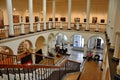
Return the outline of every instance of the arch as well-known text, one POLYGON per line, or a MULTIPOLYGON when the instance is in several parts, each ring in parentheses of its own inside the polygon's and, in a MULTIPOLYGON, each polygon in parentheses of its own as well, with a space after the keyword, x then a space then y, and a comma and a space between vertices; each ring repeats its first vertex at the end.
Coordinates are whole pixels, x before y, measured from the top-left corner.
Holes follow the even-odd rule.
POLYGON ((25 40, 21 42, 18 47, 18 52, 17 50, 18 54, 25 52, 27 50, 31 50, 33 46, 31 42, 32 41, 26 40, 25 40))
POLYGON ((42 49, 43 52, 44 50, 44 48, 46 44, 45 37, 43 36, 39 36, 36 41, 35 45, 36 47, 35 51, 37 51, 41 49, 42 49))
POLYGON ((58 45, 67 44, 68 36, 67 38, 66 34, 60 32, 56 34, 55 37, 55 45, 58 45), (59 36, 58 37, 58 35, 59 35, 59 36))
POLYGON ((72 34, 74 35, 70 36, 71 42, 70 42, 73 47, 73 49, 78 50, 83 50, 84 48, 84 40, 85 42, 84 37, 82 34, 72 34))
POLYGON ((89 37, 89 39, 87 40, 88 47, 89 49, 94 49, 98 45, 97 39, 99 41, 99 44, 102 45, 100 46, 102 48, 104 47, 104 43, 105 43, 104 38, 102 36, 99 36, 99 35, 94 35, 89 37), (100 42, 100 41, 102 41, 100 42), (90 44, 89 44, 90 43, 90 44), (101 44, 100 43, 101 43, 101 44))
POLYGON ((5 54, 3 53, 13 55, 14 54, 11 48, 7 46, 0 46, 0 53, 1 53, 5 54))

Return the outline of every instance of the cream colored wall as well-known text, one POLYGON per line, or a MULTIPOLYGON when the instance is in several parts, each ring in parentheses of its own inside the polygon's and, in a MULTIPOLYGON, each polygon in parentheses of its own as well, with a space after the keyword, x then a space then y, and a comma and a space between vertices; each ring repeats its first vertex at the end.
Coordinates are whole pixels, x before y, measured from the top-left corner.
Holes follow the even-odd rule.
MULTIPOLYGON (((98 21, 100 24, 100 19, 105 19, 105 23, 107 23, 107 18, 108 4, 108 0, 101 0, 103 1, 99 0, 101 1, 95 0, 91 0, 91 2, 90 6, 91 4, 90 9, 90 23, 92 23, 92 17, 98 17, 98 21)), ((82 23, 84 22, 84 18, 86 18, 86 7, 87 3, 86 0, 72 0, 72 8, 71 21, 74 22, 74 18, 78 17, 79 19, 80 17, 80 22, 82 23)), ((69 2, 65 1, 66 2, 62 1, 58 3, 56 1, 56 17, 57 17, 59 18, 59 22, 60 21, 60 17, 66 17, 66 21, 68 17, 68 3, 69 2)), ((49 9, 47 9, 47 21, 49 17, 52 17, 52 4, 51 1, 48 5, 49 9)))
MULTIPOLYGON (((98 22, 100 22, 100 19, 105 19, 105 24, 107 20, 107 14, 108 0, 99 0, 101 1, 95 0, 91 0, 90 16, 90 24, 92 21, 92 17, 98 17, 98 22)), ((72 0, 72 8, 71 21, 74 22, 74 18, 78 17, 80 18, 80 22, 82 23, 84 22, 84 18, 86 18, 86 5, 87 1, 86 3, 87 0, 72 0)), ((13 8, 16 8, 16 11, 13 11, 13 15, 16 15, 23 16, 24 22, 25 20, 25 16, 28 16, 29 15, 27 11, 25 10, 28 10, 28 0, 22 0, 20 1, 16 0, 12 0, 13 8)), ((56 18, 57 16, 59 21, 60 21, 60 17, 66 17, 66 22, 68 18, 68 4, 67 0, 56 0, 56 18)), ((43 4, 42 0, 33 0, 33 22, 34 20, 34 16, 40 16, 38 17, 42 18, 42 5, 43 7, 42 2, 43 4)), ((8 23, 7 15, 6 4, 5 0, 1 0, 0 4, 0 8, 2 8, 4 12, 3 14, 4 16, 4 24, 7 25, 8 23)), ((47 1, 47 22, 51 16, 52 18, 52 0, 51 1, 47 1)))

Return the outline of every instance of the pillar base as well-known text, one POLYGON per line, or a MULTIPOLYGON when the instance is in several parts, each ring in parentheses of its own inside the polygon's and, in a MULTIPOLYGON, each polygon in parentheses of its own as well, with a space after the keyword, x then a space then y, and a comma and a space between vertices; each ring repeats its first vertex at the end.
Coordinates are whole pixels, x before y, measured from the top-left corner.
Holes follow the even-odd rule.
POLYGON ((79 29, 76 29, 76 31, 79 31, 79 29))
POLYGON ((21 33, 20 35, 25 35, 25 33, 21 33))
POLYGON ((68 29, 66 30, 70 30, 72 29, 68 29))
POLYGON ((51 30, 53 29, 49 29, 47 30, 51 30))
POLYGON ((35 32, 29 32, 31 34, 35 32))
POLYGON ((91 31, 89 30, 84 30, 87 31, 91 31))
POLYGON ((53 28, 51 29, 55 29, 57 28, 53 28))
POLYGON ((43 29, 43 31, 46 31, 46 29, 43 29))
POLYGON ((63 28, 60 28, 60 30, 63 30, 63 28))
POLYGON ((13 35, 9 35, 9 38, 16 37, 13 35))
POLYGON ((95 30, 95 32, 100 32, 97 30, 95 30))
POLYGON ((40 32, 42 31, 38 31, 36 32, 40 32))

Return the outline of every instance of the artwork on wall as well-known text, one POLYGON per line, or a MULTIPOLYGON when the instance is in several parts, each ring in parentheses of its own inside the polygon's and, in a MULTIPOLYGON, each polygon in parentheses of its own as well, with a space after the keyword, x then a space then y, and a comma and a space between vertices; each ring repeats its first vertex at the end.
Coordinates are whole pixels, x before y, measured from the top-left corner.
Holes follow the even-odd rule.
POLYGON ((86 22, 86 19, 84 19, 84 22, 86 22))
POLYGON ((105 23, 105 20, 103 19, 102 18, 100 22, 102 23, 105 23))
POLYGON ((61 17, 60 20, 61 21, 65 22, 66 20, 66 18, 65 17, 61 17))
POLYGON ((74 18, 74 22, 80 22, 80 18, 74 18))
POLYGON ((49 18, 49 21, 52 21, 52 18, 49 18))
POLYGON ((19 23, 19 15, 13 15, 13 23, 19 23))
POLYGON ((41 21, 43 21, 43 18, 41 18, 41 21))
POLYGON ((97 17, 92 17, 92 23, 97 23, 97 17))
POLYGON ((25 17, 26 23, 29 23, 29 16, 27 16, 25 17))
POLYGON ((39 21, 39 17, 37 16, 35 16, 35 22, 38 22, 39 21))
POLYGON ((4 28, 3 16, 3 12, 0 8, 0 28, 4 28))
POLYGON ((58 21, 58 18, 55 18, 55 21, 58 21))

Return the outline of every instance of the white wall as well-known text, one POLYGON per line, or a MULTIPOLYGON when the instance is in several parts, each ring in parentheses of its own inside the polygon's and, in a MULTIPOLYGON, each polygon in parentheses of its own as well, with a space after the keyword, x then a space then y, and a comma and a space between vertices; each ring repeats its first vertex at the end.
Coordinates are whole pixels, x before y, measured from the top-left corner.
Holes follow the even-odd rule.
MULTIPOLYGON (((105 19, 105 23, 107 22, 107 18, 108 4, 108 0, 99 0, 101 1, 95 0, 91 0, 90 15, 90 24, 92 21, 92 17, 98 17, 98 22, 100 22, 100 19, 105 19)), ((72 0, 72 8, 71 21, 74 22, 74 18, 78 17, 79 19, 80 17, 80 22, 82 23, 84 22, 84 18, 86 18, 86 5, 87 1, 86 3, 87 0, 72 0)), ((25 16, 27 16, 30 14, 26 11, 28 11, 28 0, 22 0, 20 1, 16 0, 12 0, 13 8, 16 8, 16 11, 12 13, 15 15, 23 16, 24 22, 25 20, 25 16)), ((60 0, 62 1, 56 0, 56 16, 60 22, 60 17, 66 17, 66 22, 68 18, 68 4, 67 0, 60 0)), ((34 16, 40 16, 38 17, 42 18, 42 0, 33 0, 33 18, 34 20, 34 16)), ((1 0, 0 4, 0 8, 2 8, 4 12, 4 24, 7 25, 8 23, 7 15, 6 4, 5 0, 1 0)), ((51 16, 52 18, 52 2, 51 2, 52 0, 51 1, 47 1, 47 22, 51 16)))

